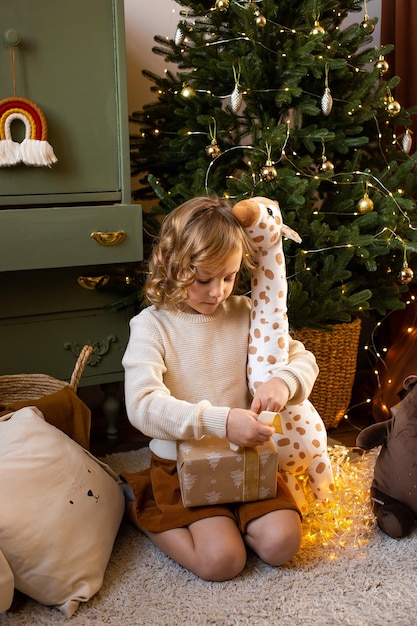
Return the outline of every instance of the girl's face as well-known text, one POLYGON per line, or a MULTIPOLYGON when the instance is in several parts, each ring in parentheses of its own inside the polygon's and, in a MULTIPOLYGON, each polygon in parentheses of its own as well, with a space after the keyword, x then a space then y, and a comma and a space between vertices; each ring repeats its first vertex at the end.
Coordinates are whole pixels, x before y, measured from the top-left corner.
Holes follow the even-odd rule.
POLYGON ((189 308, 198 313, 208 315, 213 314, 221 303, 225 301, 232 293, 236 277, 240 269, 242 260, 242 253, 240 250, 232 253, 224 259, 222 266, 212 271, 208 270, 201 270, 197 271, 197 277, 193 284, 187 288, 187 298, 185 301, 189 308))

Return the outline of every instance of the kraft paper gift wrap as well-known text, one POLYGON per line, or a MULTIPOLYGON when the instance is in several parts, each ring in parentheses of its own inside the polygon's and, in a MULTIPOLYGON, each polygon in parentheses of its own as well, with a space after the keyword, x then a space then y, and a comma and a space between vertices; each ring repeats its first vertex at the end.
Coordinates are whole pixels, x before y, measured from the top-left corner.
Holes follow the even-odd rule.
POLYGON ((252 448, 240 448, 236 450, 231 449, 229 440, 212 436, 205 436, 199 440, 183 441, 178 443, 178 456, 177 465, 183 504, 187 507, 259 500, 275 497, 277 488, 276 479, 278 463, 278 454, 276 446, 272 439, 260 446, 252 448))

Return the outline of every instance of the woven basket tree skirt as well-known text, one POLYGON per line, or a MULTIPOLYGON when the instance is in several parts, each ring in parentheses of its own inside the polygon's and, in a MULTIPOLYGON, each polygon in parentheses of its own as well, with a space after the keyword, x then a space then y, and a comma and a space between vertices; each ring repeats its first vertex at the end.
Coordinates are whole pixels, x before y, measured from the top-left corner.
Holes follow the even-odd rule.
POLYGON ((361 318, 356 318, 353 322, 334 325, 331 332, 306 328, 301 329, 294 333, 294 337, 303 343, 307 349, 314 353, 320 372, 310 397, 311 401, 319 413, 327 429, 335 428, 346 413, 350 402, 356 370, 359 341, 361 326, 361 318))

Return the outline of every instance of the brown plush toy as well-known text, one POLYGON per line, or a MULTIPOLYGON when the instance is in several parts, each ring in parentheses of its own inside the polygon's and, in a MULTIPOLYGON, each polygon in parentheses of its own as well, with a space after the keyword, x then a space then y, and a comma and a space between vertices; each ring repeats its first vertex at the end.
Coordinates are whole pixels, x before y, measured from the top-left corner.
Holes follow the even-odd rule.
POLYGON ((404 398, 395 406, 391 408, 391 419, 373 424, 362 431, 357 438, 357 447, 367 450, 382 445, 380 453, 375 463, 374 474, 371 490, 372 505, 379 526, 384 533, 394 538, 401 538, 410 533, 413 528, 417 514, 417 375, 407 376, 403 384, 406 394, 404 398))

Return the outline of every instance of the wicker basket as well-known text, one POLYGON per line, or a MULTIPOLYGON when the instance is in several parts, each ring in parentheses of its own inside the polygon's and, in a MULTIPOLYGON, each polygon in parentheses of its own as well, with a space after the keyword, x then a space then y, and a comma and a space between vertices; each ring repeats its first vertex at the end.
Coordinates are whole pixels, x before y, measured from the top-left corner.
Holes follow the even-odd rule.
POLYGON ((305 347, 315 355, 320 371, 312 393, 310 399, 321 416, 327 429, 335 428, 346 413, 351 397, 356 370, 357 357, 361 325, 361 318, 356 318, 353 322, 334 325, 333 331, 329 332, 306 328, 301 329, 294 334, 295 338, 304 343, 305 347))
POLYGON ((93 350, 92 346, 85 345, 82 349, 77 360, 69 383, 65 381, 58 380, 48 375, 40 374, 21 374, 0 376, 0 402, 6 404, 11 404, 15 402, 38 399, 46 395, 52 394, 60 390, 69 384, 75 392, 76 391, 82 374, 89 358, 93 350))

